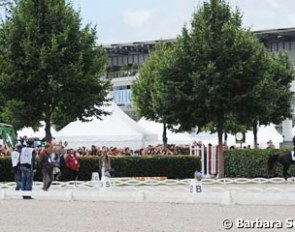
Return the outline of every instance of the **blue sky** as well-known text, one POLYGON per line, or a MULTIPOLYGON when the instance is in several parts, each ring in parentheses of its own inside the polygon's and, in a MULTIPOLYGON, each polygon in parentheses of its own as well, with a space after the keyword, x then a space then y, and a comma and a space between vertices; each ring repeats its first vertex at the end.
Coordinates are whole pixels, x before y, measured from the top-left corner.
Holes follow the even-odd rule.
MULTIPOLYGON (((91 23, 97 26, 98 44, 106 44, 132 42, 175 38, 181 32, 181 28, 186 24, 189 24, 194 10, 204 2, 204 0, 68 0, 72 2, 75 9, 80 11, 84 24, 91 23)), ((238 7, 243 14, 243 23, 245 27, 251 27, 252 30, 259 30, 280 28, 295 27, 295 0, 228 0, 232 7, 238 7)))
MULTIPOLYGON (((75 9, 80 9, 84 24, 90 22, 97 25, 98 31, 98 43, 106 44, 152 40, 175 38, 180 32, 185 23, 189 23, 193 12, 198 5, 202 4, 203 0, 73 0, 75 9)), ((254 30, 258 30, 291 27, 295 27, 295 0, 228 0, 233 7, 238 6, 244 16, 243 19, 244 26, 250 27, 254 30)))

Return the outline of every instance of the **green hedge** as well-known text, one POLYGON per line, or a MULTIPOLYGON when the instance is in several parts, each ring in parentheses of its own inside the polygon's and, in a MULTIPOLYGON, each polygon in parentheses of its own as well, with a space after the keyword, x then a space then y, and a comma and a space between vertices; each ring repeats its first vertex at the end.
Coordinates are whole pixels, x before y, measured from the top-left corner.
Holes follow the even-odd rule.
MULTIPOLYGON (((144 156, 132 157, 128 156, 120 157, 112 157, 111 160, 112 167, 115 170, 114 177, 131 177, 166 176, 172 179, 177 179, 192 178, 194 171, 200 167, 200 162, 199 158, 184 155, 172 156, 144 156)), ((263 150, 254 149, 230 150, 224 151, 224 172, 226 177, 243 177, 247 178, 264 177, 268 177, 268 171, 267 162, 270 154, 278 153, 291 149, 289 148, 286 149, 274 150, 267 149, 263 150)), ((92 172, 97 172, 99 167, 99 158, 95 156, 86 156, 84 157, 79 157, 81 165, 79 176, 79 180, 90 180, 92 172)), ((9 157, 2 157, 0 160, 0 181, 13 181, 13 176, 11 172, 11 165, 9 157)), ((68 180, 68 173, 62 160, 61 165, 62 175, 60 180, 68 180)), ((282 168, 280 165, 276 165, 274 172, 274 176, 282 176, 282 168)), ((38 170, 34 179, 39 181, 42 179, 40 170, 38 170)), ((295 165, 290 167, 290 173, 295 176, 295 165)))
POLYGON ((10 157, 0 157, 0 181, 8 181, 6 180, 10 181, 13 180, 13 175, 11 171, 11 164, 10 157))
MULTIPOLYGON (((200 167, 200 162, 199 158, 194 157, 190 156, 154 156, 148 156, 132 157, 128 156, 122 157, 111 157, 111 167, 115 170, 114 177, 142 177, 163 176, 167 176, 167 178, 177 179, 192 178, 195 170, 200 167)), ((97 172, 99 168, 99 158, 95 156, 86 156, 84 157, 79 157, 80 162, 81 166, 79 176, 79 180, 90 180, 91 178, 92 172, 97 172)), ((3 158, 0 158, 0 181, 13 181, 13 177, 10 166, 11 166, 10 159, 7 157, 3 158)), ((68 173, 62 159, 61 166, 62 173, 61 180, 68 180, 68 173)), ((39 181, 42 179, 40 170, 38 170, 35 175, 34 179, 39 181)))
MULTIPOLYGON (((226 177, 241 177, 250 178, 263 177, 268 178, 268 159, 269 155, 283 152, 292 149, 290 148, 286 148, 284 149, 278 149, 274 150, 268 149, 252 149, 230 150, 224 151, 224 173, 226 177)), ((280 164, 276 164, 274 168, 274 173, 273 171, 274 176, 278 176, 282 177, 282 167, 280 164)), ((295 167, 290 166, 290 174, 295 174, 295 167)))

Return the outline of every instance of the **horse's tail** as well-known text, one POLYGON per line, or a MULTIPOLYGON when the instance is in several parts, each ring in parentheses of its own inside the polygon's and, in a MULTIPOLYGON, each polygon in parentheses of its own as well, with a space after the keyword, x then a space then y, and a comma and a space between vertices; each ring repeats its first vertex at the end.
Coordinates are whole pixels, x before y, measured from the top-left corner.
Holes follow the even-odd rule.
POLYGON ((278 161, 279 154, 273 154, 269 156, 268 163, 268 173, 270 173, 270 172, 273 168, 275 163, 278 161))

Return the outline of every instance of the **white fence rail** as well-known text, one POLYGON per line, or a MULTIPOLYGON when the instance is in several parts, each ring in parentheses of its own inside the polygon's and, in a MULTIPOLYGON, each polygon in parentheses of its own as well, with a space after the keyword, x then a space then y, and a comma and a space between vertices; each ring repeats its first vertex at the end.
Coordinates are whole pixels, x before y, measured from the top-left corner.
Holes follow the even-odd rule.
POLYGON ((34 182, 33 191, 28 192, 18 191, 14 191, 15 183, 11 182, 7 183, 0 183, 0 200, 15 199, 20 199, 25 195, 29 195, 38 200, 90 201, 134 202, 162 202, 185 203, 203 203, 226 204, 244 204, 295 205, 295 183, 293 177, 286 181, 282 178, 274 178, 270 179, 260 178, 249 179, 243 178, 232 179, 228 178, 222 179, 206 179, 202 181, 203 189, 201 194, 195 193, 191 193, 189 188, 191 179, 177 180, 143 180, 145 181, 130 179, 111 179, 111 188, 101 188, 97 183, 92 181, 84 182, 80 181, 74 182, 54 182, 49 191, 42 191, 42 182, 34 182))
MULTIPOLYGON (((158 180, 156 179, 138 180, 131 178, 110 178, 110 183, 112 187, 127 187, 151 186, 149 187, 156 186, 187 186, 190 182, 191 179, 181 179, 183 180, 171 179, 158 180)), ((201 180, 204 185, 232 185, 237 184, 241 185, 252 184, 279 184, 294 183, 295 187, 295 177, 291 177, 286 182, 284 178, 238 178, 205 179, 201 180)), ((63 190, 61 189, 96 189, 99 182, 95 181, 71 181, 67 182, 53 181, 51 188, 63 190)), ((0 189, 15 189, 15 182, 0 182, 0 189)), ((41 189, 43 184, 42 182, 34 182, 33 187, 35 189, 41 189)))

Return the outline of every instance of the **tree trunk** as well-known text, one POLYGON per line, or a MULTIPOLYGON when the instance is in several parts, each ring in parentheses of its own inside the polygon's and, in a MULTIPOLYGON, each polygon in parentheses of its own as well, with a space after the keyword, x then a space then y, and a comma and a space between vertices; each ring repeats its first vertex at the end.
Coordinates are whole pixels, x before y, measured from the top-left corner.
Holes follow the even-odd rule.
POLYGON ((224 176, 224 170, 223 153, 223 142, 222 140, 223 130, 221 125, 218 125, 217 131, 218 135, 218 176, 219 178, 223 178, 224 176))
POLYGON ((257 132, 257 122, 256 120, 253 124, 253 128, 254 142, 254 148, 258 148, 257 132))
POLYGON ((168 138, 167 139, 167 135, 166 131, 167 133, 166 123, 163 123, 163 132, 162 137, 163 143, 165 147, 167 146, 168 138))
POLYGON ((45 123, 45 136, 46 142, 51 143, 52 139, 51 130, 51 124, 50 120, 46 120, 45 123))
POLYGON ((227 146, 227 141, 228 135, 225 131, 224 136, 224 141, 227 146))

